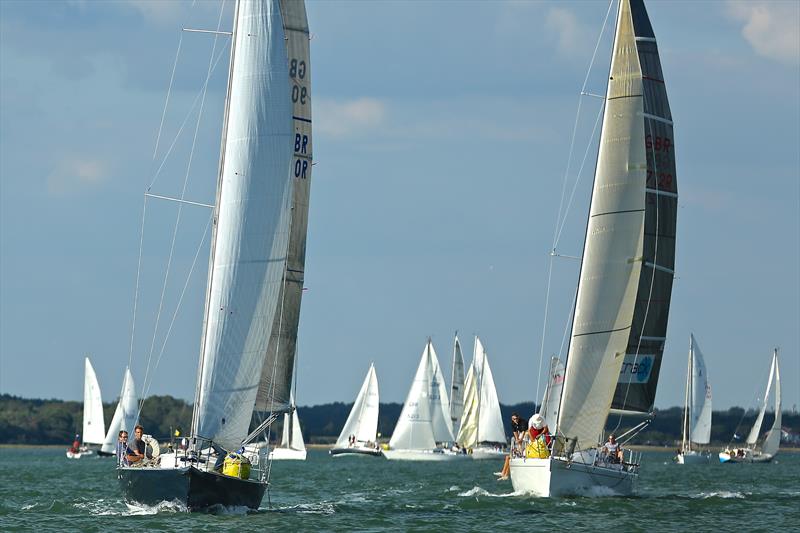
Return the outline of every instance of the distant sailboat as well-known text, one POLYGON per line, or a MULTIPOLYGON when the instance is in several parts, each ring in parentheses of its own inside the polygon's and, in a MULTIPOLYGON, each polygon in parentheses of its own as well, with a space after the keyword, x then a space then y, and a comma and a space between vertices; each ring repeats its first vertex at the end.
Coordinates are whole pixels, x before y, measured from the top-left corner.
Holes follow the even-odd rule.
POLYGON ((552 357, 548 375, 549 377, 541 405, 538 412, 545 420, 549 428, 552 433, 557 433, 558 428, 557 424, 559 407, 564 379, 565 369, 565 364, 556 357, 552 357))
POLYGON ((450 417, 452 425, 452 431, 454 435, 458 435, 460 428, 462 415, 464 408, 464 387, 465 383, 464 364, 464 360, 457 332, 454 339, 453 358, 451 380, 450 405, 450 417))
POLYGON ((673 278, 677 200, 672 120, 654 33, 642 0, 620 0, 596 168, 563 385, 556 423, 557 431, 550 458, 512 458, 510 468, 513 489, 543 497, 571 495, 600 491, 625 495, 634 493, 639 465, 628 456, 623 464, 604 460, 598 448, 610 411, 650 418, 664 349, 673 278))
POLYGON ((138 402, 135 391, 135 387, 132 375, 128 367, 126 367, 124 375, 122 388, 117 406, 114 414, 112 420, 109 425, 105 440, 98 454, 102 456, 115 456, 119 430, 126 430, 131 435, 133 434, 138 408, 138 402))
POLYGON ((410 389, 399 418, 389 443, 389 449, 383 450, 383 455, 391 460, 432 461, 452 460, 468 456, 450 450, 446 446, 454 441, 452 433, 445 386, 438 360, 429 338, 410 389))
POLYGON ((694 464, 707 462, 708 457, 692 448, 692 444, 708 444, 710 440, 712 413, 712 395, 704 360, 694 337, 690 334, 690 345, 688 362, 683 431, 681 449, 677 455, 676 460, 678 464, 694 464))
POLYGON ((371 364, 347 419, 334 447, 329 454, 336 457, 358 455, 381 456, 381 451, 377 443, 377 433, 379 409, 379 392, 376 372, 373 364, 371 364))
POLYGON ((782 416, 781 407, 781 391, 778 355, 779 350, 775 349, 773 355, 768 381, 762 404, 755 422, 746 440, 747 446, 743 448, 727 449, 719 453, 719 459, 721 463, 752 463, 769 462, 777 455, 780 445, 782 416), (767 408, 769 396, 773 381, 775 385, 774 399, 775 416, 773 424, 759 447, 758 442, 763 421, 767 408))
POLYGON ((101 393, 96 374, 88 357, 85 357, 84 391, 82 444, 76 450, 74 446, 66 451, 66 457, 76 459, 94 454, 94 450, 88 445, 103 445, 105 438, 105 427, 101 393))
POLYGON ((474 459, 492 458, 505 455, 507 442, 498 398, 492 372, 488 361, 488 357, 480 340, 476 335, 474 347, 473 360, 467 373, 465 388, 465 406, 459 433, 456 441, 459 445, 471 450, 471 454, 474 459))
POLYGON ((303 438, 296 406, 292 398, 292 405, 294 408, 291 414, 288 413, 284 414, 283 423, 282 436, 280 445, 270 450, 269 459, 276 460, 306 460, 307 452, 303 438))
MULTIPOLYGON (((127 502, 151 505, 164 501, 177 501, 194 511, 220 505, 258 509, 267 486, 266 470, 261 468, 257 479, 250 479, 250 466, 245 455, 237 453, 264 432, 279 415, 292 412, 291 389, 295 352, 292 340, 297 338, 299 303, 302 292, 309 182, 312 167, 309 32, 304 1, 290 0, 237 0, 235 4, 227 92, 216 196, 199 369, 188 450, 164 454, 146 465, 117 468, 118 479, 127 502), (256 428, 248 432, 254 412, 271 414, 256 428)), ((290 443, 301 433, 290 431, 290 443)))

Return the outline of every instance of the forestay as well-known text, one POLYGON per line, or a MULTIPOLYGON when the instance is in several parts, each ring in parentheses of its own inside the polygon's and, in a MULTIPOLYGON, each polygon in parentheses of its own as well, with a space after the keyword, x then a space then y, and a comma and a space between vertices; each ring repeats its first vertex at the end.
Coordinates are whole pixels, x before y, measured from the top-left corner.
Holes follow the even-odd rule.
POLYGON ((663 348, 673 271, 676 192, 671 118, 664 88, 654 35, 641 0, 622 0, 618 14, 596 171, 565 376, 563 395, 557 425, 562 434, 577 441, 577 450, 596 445, 617 390, 615 408, 647 412, 652 405, 663 348))
POLYGON ((335 447, 339 448, 348 446, 350 437, 354 436, 357 443, 376 442, 379 408, 379 392, 376 374, 373 363, 371 365, 343 428, 337 440, 335 447))
POLYGON ((282 17, 288 57, 288 72, 292 106, 293 140, 293 156, 290 170, 292 178, 292 196, 289 244, 282 290, 278 300, 278 310, 275 315, 266 356, 262 369, 256 405, 257 411, 280 411, 287 408, 293 373, 302 296, 303 292, 312 161, 312 135, 309 33, 305 3, 292 0, 280 0, 280 10, 282 17))
POLYGON ((100 387, 93 367, 88 357, 85 357, 85 366, 84 394, 83 417, 83 433, 82 437, 83 443, 90 444, 104 444, 105 434, 104 417, 100 387))
MULTIPOLYGON (((294 139, 291 95, 285 36, 277 3, 273 1, 244 1, 236 4, 228 95, 215 212, 198 388, 193 421, 193 434, 213 440, 227 449, 237 449, 247 434, 278 304, 286 265, 291 188, 291 165, 294 139)), ((280 386, 288 392, 290 384, 288 380, 280 386)))
POLYGON ((450 416, 453 434, 457 435, 460 429, 462 414, 464 410, 464 388, 465 382, 464 365, 464 361, 460 343, 456 333, 454 342, 452 371, 451 378, 450 409, 450 416))
POLYGON ((111 422, 110 422, 103 446, 100 450, 106 453, 115 453, 118 440, 118 435, 120 430, 125 430, 132 434, 135 425, 138 407, 138 402, 135 391, 135 387, 132 375, 129 368, 126 367, 121 391, 118 403, 111 422))
POLYGON ((692 351, 692 386, 691 396, 692 400, 691 421, 691 441, 700 444, 708 444, 710 440, 712 413, 712 393, 702 353, 695 339, 692 334, 691 339, 692 351))

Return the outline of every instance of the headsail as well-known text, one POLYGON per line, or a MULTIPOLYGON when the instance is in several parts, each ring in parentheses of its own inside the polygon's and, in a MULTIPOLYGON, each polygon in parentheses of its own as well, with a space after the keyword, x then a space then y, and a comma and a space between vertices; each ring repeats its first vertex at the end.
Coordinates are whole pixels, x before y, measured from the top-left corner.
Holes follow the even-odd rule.
POLYGON ((557 424, 559 407, 564 378, 565 368, 564 363, 557 357, 551 357, 548 382, 538 413, 543 416, 551 432, 557 432, 557 424))
POLYGON ((282 436, 280 447, 296 450, 306 450, 296 407, 292 397, 290 400, 293 409, 292 413, 284 413, 282 436))
POLYGON ((454 342, 450 400, 450 417, 452 425, 452 431, 454 435, 458 434, 460 427, 462 414, 464 409, 464 387, 465 383, 464 366, 464 360, 459 340, 456 333, 454 342))
MULTIPOLYGON (((282 287, 286 265, 291 193, 291 166, 294 136, 285 33, 277 1, 245 1, 237 3, 232 43, 228 96, 215 212, 198 388, 193 419, 193 434, 212 439, 226 449, 237 449, 247 434, 282 287)), ((280 384, 289 397, 290 380, 280 384)))
POLYGON ((691 432, 690 437, 691 441, 700 444, 708 444, 710 440, 712 413, 712 396, 705 363, 702 354, 696 340, 692 334, 692 360, 691 399, 692 403, 691 414, 691 432))
POLYGON ((436 442, 454 442, 454 437, 452 431, 452 424, 449 416, 450 410, 446 385, 438 358, 430 340, 429 341, 430 363, 430 390, 428 396, 431 403, 431 414, 434 436, 436 442))
POLYGON ((485 350, 479 338, 476 336, 472 363, 468 371, 465 388, 465 406, 461 426, 456 440, 460 444, 467 447, 473 447, 482 442, 503 443, 506 439, 500 408, 492 373, 485 350))
POLYGON ((620 400, 613 406, 628 410, 647 411, 652 404, 663 347, 673 272, 676 193, 671 118, 664 88, 654 35, 641 0, 622 0, 618 15, 599 151, 566 369, 563 395, 557 424, 560 432, 571 439, 577 439, 577 450, 595 446, 605 424, 616 390, 620 400))
POLYGON ((85 357, 85 366, 84 395, 83 418, 83 433, 82 435, 83 443, 92 444, 102 444, 105 439, 105 434, 104 417, 100 387, 94 370, 88 357, 85 357))
POLYGON ((769 377, 761 406, 755 422, 746 440, 747 444, 754 445, 757 441, 760 434, 761 428, 766 411, 771 388, 776 369, 777 358, 773 356, 769 373, 769 377))
POLYGON ((431 359, 432 346, 429 340, 422 354, 415 376, 389 443, 392 449, 414 449, 418 450, 433 449, 436 445, 433 429, 432 418, 432 406, 429 397, 433 372, 433 367, 431 359))
POLYGON ((335 447, 348 447, 350 437, 354 436, 356 441, 361 443, 372 442, 376 441, 379 410, 379 392, 376 374, 373 363, 371 364, 367 374, 348 417, 338 438, 335 447))
POLYGON ((101 451, 108 453, 115 453, 119 431, 124 429, 132 434, 136 420, 138 408, 138 402, 135 391, 135 387, 132 375, 129 368, 126 367, 121 391, 118 403, 114 414, 109 426, 101 451))
MULTIPOLYGON (((642 0, 630 0, 629 6, 635 39, 634 43, 638 61, 638 71, 633 61, 629 65, 634 71, 612 73, 611 86, 620 75, 620 86, 631 85, 609 94, 609 98, 633 101, 622 105, 636 113, 629 118, 644 122, 644 141, 637 151, 643 148, 646 167, 643 249, 634 266, 640 271, 632 325, 611 408, 629 412, 652 413, 665 343, 674 272, 676 224, 678 203, 674 146, 673 123, 655 37, 642 0), (634 77, 629 82, 623 78, 628 75, 634 77)), ((629 161, 641 164, 641 153, 629 161)), ((616 107, 608 101, 606 111, 616 107)), ((619 50, 619 54, 627 54, 628 50, 619 50)), ((619 141, 609 137, 609 142, 619 141)))
POLYGON ((291 164, 292 188, 292 199, 289 244, 282 290, 278 300, 278 310, 275 315, 266 356, 262 369, 255 409, 259 411, 281 411, 288 407, 293 372, 302 295, 303 291, 312 161, 312 139, 309 31, 304 1, 280 0, 280 11, 283 23, 289 67, 288 72, 292 104, 292 112, 294 153, 291 164))
POLYGON ((773 357, 773 363, 775 371, 775 418, 773 424, 766 437, 762 447, 762 452, 773 456, 778 452, 781 436, 782 411, 781 410, 781 392, 780 377, 777 350, 776 348, 773 357))

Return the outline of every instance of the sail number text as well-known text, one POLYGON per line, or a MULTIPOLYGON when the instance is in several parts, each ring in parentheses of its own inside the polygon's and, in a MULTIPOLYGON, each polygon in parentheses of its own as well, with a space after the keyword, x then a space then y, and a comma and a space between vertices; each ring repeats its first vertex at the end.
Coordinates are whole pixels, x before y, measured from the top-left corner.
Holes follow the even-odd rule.
MULTIPOLYGON (((298 156, 307 156, 308 151, 309 137, 308 135, 300 134, 295 134, 294 153, 298 156)), ((297 178, 306 179, 309 164, 307 158, 301 158, 299 157, 295 159, 294 166, 294 177, 297 178)))
MULTIPOLYGON (((307 71, 306 62, 301 60, 291 59, 289 65, 289 72, 290 78, 302 80, 305 78, 307 71)), ((308 97, 308 92, 307 87, 294 84, 292 88, 292 102, 304 105, 306 104, 308 97)))

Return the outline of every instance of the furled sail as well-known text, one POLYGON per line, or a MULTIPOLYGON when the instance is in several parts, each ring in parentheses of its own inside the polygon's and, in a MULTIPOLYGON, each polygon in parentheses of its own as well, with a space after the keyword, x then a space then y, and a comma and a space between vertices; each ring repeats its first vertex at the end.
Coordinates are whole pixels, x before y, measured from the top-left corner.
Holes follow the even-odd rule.
POLYGON ((557 426, 566 437, 577 440, 577 449, 591 448, 596 444, 606 421, 616 390, 619 401, 613 406, 626 410, 647 411, 652 405, 663 348, 673 271, 676 193, 671 118, 664 88, 654 35, 641 0, 622 0, 618 15, 600 144, 565 375, 564 387, 557 426))
POLYGON ((772 384, 776 368, 776 357, 773 357, 769 373, 769 377, 761 406, 755 422, 746 440, 747 444, 753 445, 757 442, 766 411, 772 384))
MULTIPOLYGON (((644 149, 644 162, 646 166, 646 178, 644 204, 644 229, 642 253, 634 264, 634 268, 640 270, 632 323, 613 401, 612 408, 627 412, 652 413, 665 343, 674 272, 676 224, 678 202, 674 146, 673 123, 655 37, 642 0, 630 0, 629 5, 632 28, 635 35, 634 48, 617 50, 621 56, 636 51, 629 64, 632 71, 612 73, 611 87, 620 75, 620 90, 608 94, 610 98, 626 101, 620 105, 635 114, 628 118, 644 123, 644 140, 637 139, 636 156, 629 159, 629 164, 642 164, 640 149, 644 149), (628 75, 633 78, 629 81, 624 78, 628 75)), ((606 113, 617 107, 612 100, 607 102, 606 113)), ((622 138, 608 137, 609 143, 625 142, 622 138)))
POLYGON ((692 334, 691 339, 691 353, 692 361, 691 396, 692 400, 691 419, 691 441, 700 444, 708 444, 710 440, 712 413, 712 395, 705 364, 700 348, 692 334))
POLYGON ((781 409, 781 388, 777 349, 776 349, 773 356, 773 364, 775 371, 775 401, 774 405, 775 409, 775 416, 773 424, 768 432, 762 447, 762 452, 773 456, 778 452, 781 435, 782 414, 781 409))
POLYGON ((432 420, 433 405, 430 398, 431 388, 438 390, 438 386, 432 387, 433 377, 435 373, 432 358, 433 348, 429 339, 424 350, 413 381, 397 423, 389 443, 391 448, 417 450, 432 449, 436 447, 436 442, 432 420))
MULTIPOLYGON (((277 1, 248 0, 237 3, 232 42, 230 74, 214 223, 198 386, 193 419, 193 434, 213 440, 228 450, 238 448, 248 431, 279 300, 286 266, 292 186, 291 173, 294 138, 291 95, 285 36, 277 1)), ((288 380, 279 386, 288 400, 290 384, 288 380)), ((286 374, 290 377, 292 364, 286 374)))
POLYGON ((132 375, 129 368, 126 367, 121 391, 118 403, 111 422, 110 422, 103 446, 100 450, 107 453, 115 453, 118 440, 118 435, 120 430, 125 430, 132 434, 135 425, 138 408, 138 402, 135 391, 135 387, 132 375))
POLYGON ((554 434, 557 430, 558 413, 564 379, 565 365, 558 357, 552 357, 550 363, 548 383, 538 413, 543 416, 549 429, 554 434))
POLYGON ((354 436, 357 443, 376 442, 379 408, 379 392, 376 374, 373 363, 371 365, 347 419, 335 445, 338 448, 348 446, 350 437, 354 436))
POLYGON ((464 387, 465 383, 464 366, 464 361, 460 343, 456 333, 454 342, 450 400, 450 417, 452 425, 452 431, 454 435, 458 434, 461 422, 461 418, 464 408, 464 387))
POLYGON ((287 408, 295 357, 301 302, 303 291, 312 161, 312 137, 309 32, 304 2, 295 0, 280 0, 280 10, 286 42, 289 83, 292 104, 293 140, 293 156, 291 164, 292 188, 291 217, 288 252, 282 289, 278 299, 278 310, 275 315, 267 352, 262 369, 255 409, 259 411, 280 411, 287 408))
POLYGON ((84 395, 83 418, 83 433, 82 435, 83 443, 90 444, 102 444, 105 439, 105 434, 104 417, 100 387, 93 367, 88 357, 85 357, 85 366, 84 395))

